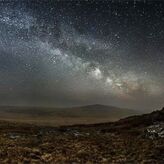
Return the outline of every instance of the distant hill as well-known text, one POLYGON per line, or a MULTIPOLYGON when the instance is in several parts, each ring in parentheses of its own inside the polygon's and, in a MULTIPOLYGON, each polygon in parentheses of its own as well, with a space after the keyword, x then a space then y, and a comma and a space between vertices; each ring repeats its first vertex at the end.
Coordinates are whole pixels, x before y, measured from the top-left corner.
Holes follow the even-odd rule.
POLYGON ((84 124, 97 123, 115 121, 125 117, 133 115, 140 114, 140 113, 134 110, 127 109, 110 106, 95 104, 96 105, 91 105, 75 107, 67 108, 53 108, 33 107, 20 107, 10 106, 0 107, 0 119, 7 120, 25 122, 27 122, 39 124, 42 124, 55 125, 53 126, 60 125, 84 124))

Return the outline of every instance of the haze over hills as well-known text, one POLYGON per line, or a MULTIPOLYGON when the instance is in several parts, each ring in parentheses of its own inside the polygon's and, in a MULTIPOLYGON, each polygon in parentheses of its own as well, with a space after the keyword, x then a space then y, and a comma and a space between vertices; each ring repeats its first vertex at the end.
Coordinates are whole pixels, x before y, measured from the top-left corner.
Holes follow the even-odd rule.
POLYGON ((82 124, 99 123, 104 122, 115 121, 125 117, 133 115, 140 114, 138 111, 122 108, 97 104, 93 105, 91 105, 75 107, 65 108, 58 108, 32 107, 26 107, 6 106, 0 107, 0 119, 7 120, 24 122, 40 124, 55 125, 53 126, 61 125, 82 124))

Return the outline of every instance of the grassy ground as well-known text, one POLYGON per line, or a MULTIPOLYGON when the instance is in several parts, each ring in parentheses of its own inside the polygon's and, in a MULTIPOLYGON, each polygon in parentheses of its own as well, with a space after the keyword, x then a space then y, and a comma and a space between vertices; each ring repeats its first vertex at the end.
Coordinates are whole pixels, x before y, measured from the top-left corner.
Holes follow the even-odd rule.
POLYGON ((160 164, 164 163, 164 138, 158 138, 153 140, 148 138, 143 137, 145 126, 136 127, 128 126, 127 125, 123 126, 122 123, 113 123, 93 125, 78 126, 53 127, 37 126, 19 123, 11 123, 2 121, 0 124, 0 163, 69 163, 75 163, 114 163, 118 164, 127 163, 132 163, 136 164, 141 163, 153 164, 157 163, 160 164))

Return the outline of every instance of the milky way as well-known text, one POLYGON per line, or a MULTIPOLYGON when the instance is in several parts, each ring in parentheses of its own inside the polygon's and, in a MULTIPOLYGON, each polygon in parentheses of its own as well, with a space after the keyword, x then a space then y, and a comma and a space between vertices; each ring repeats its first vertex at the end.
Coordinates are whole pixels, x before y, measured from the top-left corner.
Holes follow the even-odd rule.
POLYGON ((98 103, 138 109, 152 109, 162 107, 164 98, 164 77, 163 73, 164 65, 164 2, 160 1, 149 1, 145 0, 125 1, 114 0, 102 1, 55 1, 51 0, 43 1, 18 1, 0 1, 0 105, 6 105, 69 106, 91 104, 98 103))

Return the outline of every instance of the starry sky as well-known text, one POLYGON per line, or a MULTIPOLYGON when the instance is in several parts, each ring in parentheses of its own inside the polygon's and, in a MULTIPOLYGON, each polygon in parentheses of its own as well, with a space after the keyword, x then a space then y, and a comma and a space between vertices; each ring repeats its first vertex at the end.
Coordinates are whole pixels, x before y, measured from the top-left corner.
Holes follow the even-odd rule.
POLYGON ((142 110, 151 110, 161 108, 164 104, 164 76, 163 72, 164 68, 164 2, 159 0, 79 0, 21 0, 0 0, 0 105, 18 105, 41 106, 64 106, 62 107, 91 104, 103 104, 142 110))

